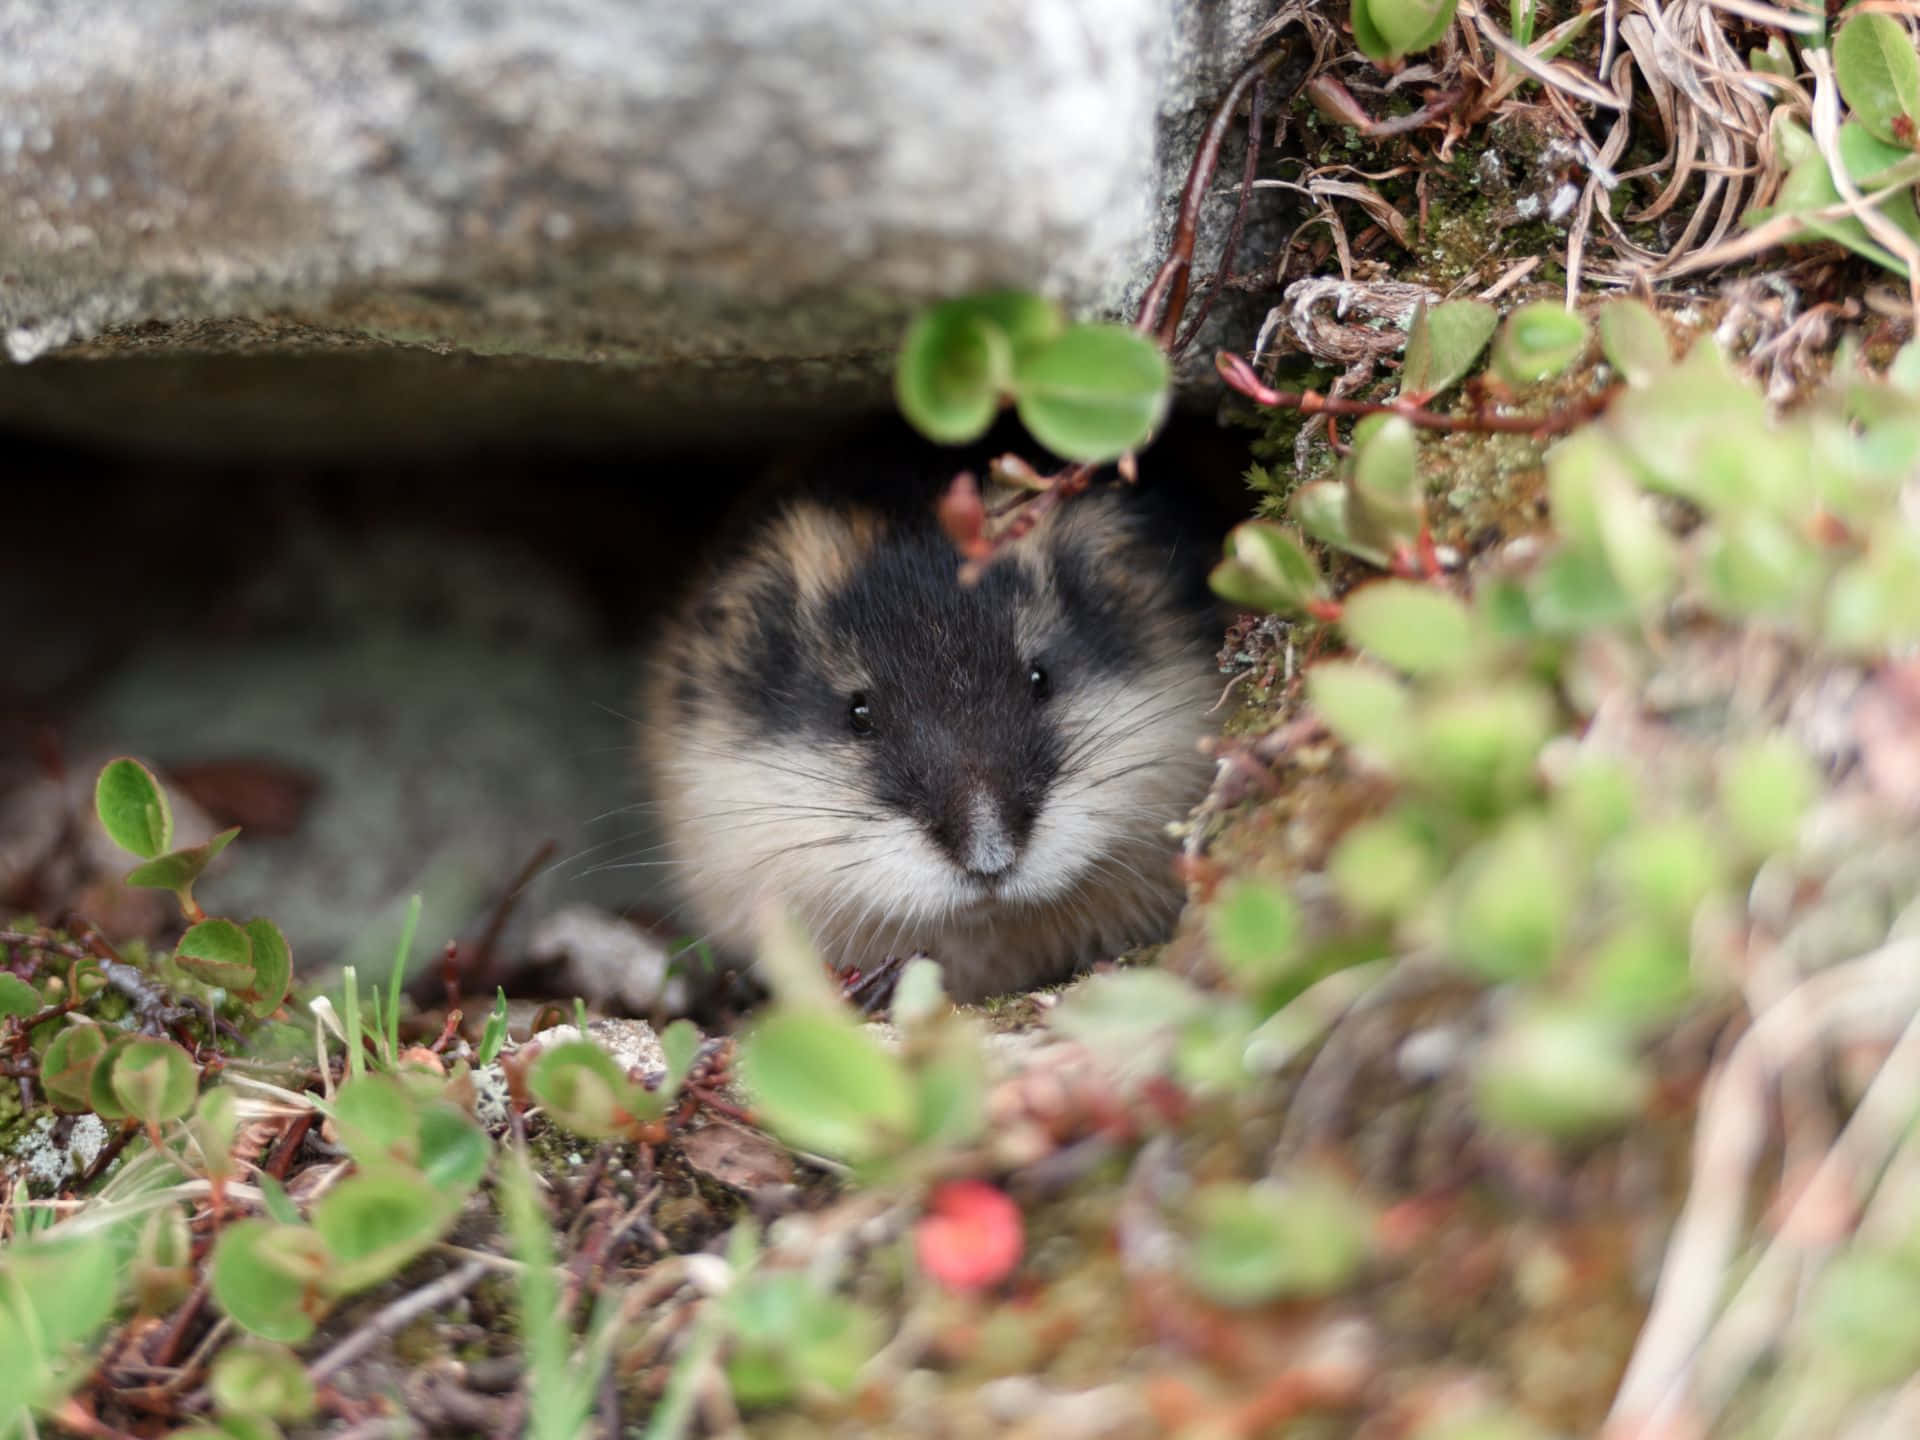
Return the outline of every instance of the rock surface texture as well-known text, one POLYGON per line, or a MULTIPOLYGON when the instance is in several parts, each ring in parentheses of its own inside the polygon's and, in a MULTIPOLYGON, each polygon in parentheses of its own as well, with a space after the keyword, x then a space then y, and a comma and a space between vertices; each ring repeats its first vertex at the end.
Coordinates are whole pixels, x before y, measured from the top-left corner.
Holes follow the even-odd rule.
POLYGON ((1047 291, 1085 311, 1119 313, 1158 255, 1201 120, 1272 10, 1255 0, 782 0, 141 0, 0 0, 0 342, 13 365, 0 370, 0 423, 187 451, 237 443, 312 453, 522 437, 630 441, 636 433, 695 440, 734 432, 740 419, 852 409, 880 398, 902 314, 923 299, 1003 284, 1047 291), (457 385, 440 384, 449 353, 462 365, 457 385))

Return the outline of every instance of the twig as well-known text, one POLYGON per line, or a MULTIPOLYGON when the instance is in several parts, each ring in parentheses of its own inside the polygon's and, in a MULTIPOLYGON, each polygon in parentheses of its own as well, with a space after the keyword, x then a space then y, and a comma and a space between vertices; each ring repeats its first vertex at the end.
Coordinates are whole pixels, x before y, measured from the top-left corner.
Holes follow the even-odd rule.
POLYGON ((1255 78, 1249 97, 1249 113, 1242 177, 1234 215, 1217 263, 1214 277, 1185 333, 1172 347, 1171 353, 1176 356, 1182 353, 1198 335, 1231 273, 1243 235, 1258 163, 1265 94, 1266 78, 1263 74, 1255 78))
MULTIPOLYGON (((474 952, 472 971, 482 980, 486 979, 493 952, 522 891, 529 885, 557 848, 557 841, 549 838, 534 852, 508 886, 493 910, 474 952)), ((458 995, 449 998, 449 1005, 458 1005, 458 995)))
POLYGON ((15 946, 42 953, 55 954, 70 960, 81 961, 95 958, 92 952, 78 944, 44 935, 9 929, 0 928, 0 946, 15 946))
POLYGON ((210 1292, 211 1280, 210 1275, 201 1279, 177 1311, 162 1336, 160 1342, 149 1358, 157 1366, 171 1366, 178 1355, 186 1335, 203 1308, 210 1292))
POLYGON ((1046 515, 1087 488, 1098 468, 1084 463, 1073 466, 1053 477, 1046 488, 1026 498, 1018 508, 1007 513, 1005 524, 988 539, 985 550, 962 564, 959 574, 962 585, 970 586, 976 583, 993 557, 1006 547, 1032 531, 1046 515))
POLYGON ((451 1302, 474 1286, 492 1267, 474 1260, 434 1282, 396 1300, 314 1362, 309 1371, 310 1380, 317 1386, 372 1347, 379 1339, 397 1332, 417 1318, 451 1302))
POLYGON ((1253 86, 1270 75, 1294 54, 1289 44, 1260 57, 1239 74, 1211 118, 1190 168, 1182 194, 1171 249, 1142 299, 1134 328, 1143 333, 1154 333, 1164 349, 1172 341, 1184 311, 1201 207, 1218 165, 1220 151, 1236 110, 1253 86))
POLYGON ((1369 402, 1322 395, 1315 391, 1285 392, 1264 385, 1244 359, 1227 352, 1220 352, 1216 365, 1229 387, 1265 406, 1297 410, 1303 414, 1357 417, 1381 414, 1397 415, 1416 427, 1452 433, 1513 433, 1547 439, 1570 431, 1604 411, 1614 392, 1612 388, 1543 416, 1449 415, 1431 411, 1407 401, 1369 402))

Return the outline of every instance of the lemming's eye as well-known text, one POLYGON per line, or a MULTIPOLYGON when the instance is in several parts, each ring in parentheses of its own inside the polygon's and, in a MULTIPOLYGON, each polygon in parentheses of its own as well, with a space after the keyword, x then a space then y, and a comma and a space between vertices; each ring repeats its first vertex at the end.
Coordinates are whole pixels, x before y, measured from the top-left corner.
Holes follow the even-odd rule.
POLYGON ((851 696, 848 712, 849 725, 854 734, 863 736, 871 734, 874 728, 874 721, 867 695, 862 691, 851 696))
POLYGON ((1028 681, 1033 698, 1037 701, 1043 701, 1049 698, 1052 692, 1050 677, 1042 667, 1033 664, 1029 669, 1028 681))

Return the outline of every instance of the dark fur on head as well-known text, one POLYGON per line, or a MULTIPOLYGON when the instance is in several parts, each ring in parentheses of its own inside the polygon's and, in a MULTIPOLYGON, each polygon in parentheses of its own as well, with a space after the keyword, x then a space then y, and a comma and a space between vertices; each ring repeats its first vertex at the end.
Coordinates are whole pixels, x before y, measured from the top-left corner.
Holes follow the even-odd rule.
POLYGON ((889 956, 928 952, 945 967, 951 992, 964 999, 1059 978, 1082 964, 1155 936, 1179 904, 1164 827, 1183 816, 1205 784, 1206 764, 1195 748, 1216 683, 1199 545, 1180 539, 1149 500, 1109 487, 1068 504, 993 561, 973 587, 960 584, 957 553, 932 516, 933 483, 898 485, 889 489, 856 474, 834 491, 813 486, 774 505, 716 567, 658 646, 643 747, 677 880, 696 922, 724 951, 749 952, 763 901, 783 901, 836 964, 867 967, 889 956))

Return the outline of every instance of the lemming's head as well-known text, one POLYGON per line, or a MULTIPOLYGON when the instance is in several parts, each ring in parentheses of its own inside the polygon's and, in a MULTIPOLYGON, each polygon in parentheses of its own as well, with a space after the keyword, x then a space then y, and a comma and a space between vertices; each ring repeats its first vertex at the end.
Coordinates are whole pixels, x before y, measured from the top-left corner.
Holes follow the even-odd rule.
POLYGON ((973 586, 961 584, 954 548, 929 517, 798 501, 779 511, 717 576, 664 652, 649 750, 682 865, 693 871, 720 866, 745 891, 779 894, 819 933, 881 924, 910 929, 999 908, 1068 900, 1090 877, 1164 864, 1162 829, 1192 801, 1193 750, 1208 687, 1205 635, 1175 556, 1121 496, 1094 495, 1062 509, 991 563, 973 586))

